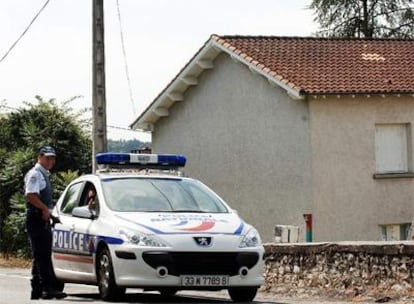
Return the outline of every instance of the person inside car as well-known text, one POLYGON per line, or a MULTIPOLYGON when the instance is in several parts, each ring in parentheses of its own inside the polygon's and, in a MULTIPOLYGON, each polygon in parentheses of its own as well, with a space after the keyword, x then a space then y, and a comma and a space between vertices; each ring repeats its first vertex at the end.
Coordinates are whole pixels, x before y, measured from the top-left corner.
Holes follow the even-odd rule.
POLYGON ((92 188, 88 190, 87 197, 87 205, 90 210, 95 212, 96 213, 97 213, 99 208, 98 204, 98 200, 96 192, 97 191, 93 188, 92 188))

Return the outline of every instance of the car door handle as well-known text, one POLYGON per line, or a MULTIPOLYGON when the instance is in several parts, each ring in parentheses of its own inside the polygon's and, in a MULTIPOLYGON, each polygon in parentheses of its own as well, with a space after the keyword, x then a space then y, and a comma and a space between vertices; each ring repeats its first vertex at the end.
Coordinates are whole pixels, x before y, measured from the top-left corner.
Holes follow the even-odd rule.
POLYGON ((72 224, 70 230, 71 231, 73 232, 75 230, 75 226, 76 225, 72 224))

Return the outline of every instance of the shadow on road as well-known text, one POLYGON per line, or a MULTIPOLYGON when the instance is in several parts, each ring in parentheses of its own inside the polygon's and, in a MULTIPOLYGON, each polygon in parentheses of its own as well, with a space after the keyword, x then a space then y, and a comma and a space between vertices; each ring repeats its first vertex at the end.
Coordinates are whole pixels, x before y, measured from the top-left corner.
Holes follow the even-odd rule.
MULTIPOLYGON (((155 293, 128 293, 123 297, 115 302, 122 303, 212 303, 210 304, 219 303, 234 303, 229 299, 209 297, 188 295, 165 296, 155 293)), ((99 301, 100 299, 100 295, 96 293, 69 293, 67 298, 63 300, 68 301, 74 300, 78 303, 86 302, 99 301)), ((272 304, 283 304, 285 303, 270 301, 255 301, 251 303, 272 304)))

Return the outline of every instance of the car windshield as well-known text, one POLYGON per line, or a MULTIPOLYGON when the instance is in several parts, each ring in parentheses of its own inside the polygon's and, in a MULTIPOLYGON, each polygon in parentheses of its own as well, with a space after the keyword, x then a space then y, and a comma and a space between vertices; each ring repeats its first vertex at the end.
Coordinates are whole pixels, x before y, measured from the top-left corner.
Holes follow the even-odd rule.
POLYGON ((227 208, 221 201, 208 187, 197 181, 189 179, 170 179, 148 178, 136 178, 128 177, 126 178, 102 179, 102 185, 105 198, 108 207, 115 211, 132 212, 195 212, 218 213, 224 213, 229 212, 227 208))

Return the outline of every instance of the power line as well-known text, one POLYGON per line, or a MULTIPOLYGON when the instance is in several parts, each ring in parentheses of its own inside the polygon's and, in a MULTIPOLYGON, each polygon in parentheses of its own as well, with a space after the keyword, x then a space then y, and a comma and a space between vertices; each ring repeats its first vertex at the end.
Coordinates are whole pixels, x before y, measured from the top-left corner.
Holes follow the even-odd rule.
POLYGON ((0 63, 6 58, 11 51, 23 37, 29 29, 40 14, 43 11, 50 1, 51 0, 47 0, 42 7, 34 17, 26 28, 23 32, 18 38, 11 46, 7 52, 5 54, 0 60, 0 63))
POLYGON ((119 2, 119 0, 117 0, 117 6, 118 18, 119 22, 120 34, 122 49, 124 61, 125 70, 129 91, 130 99, 132 107, 133 113, 136 117, 136 111, 134 101, 133 99, 132 88, 129 74, 129 70, 128 68, 126 52, 122 26, 120 9, 119 2))
MULTIPOLYGON (((107 125, 107 128, 115 129, 124 130, 132 132, 136 132, 138 133, 142 131, 135 130, 130 128, 124 127, 119 126, 107 125)), ((0 110, 3 109, 9 109, 7 110, 15 111, 19 110, 18 108, 5 105, 0 104, 0 110)))
POLYGON ((3 108, 10 110, 18 110, 18 108, 12 107, 5 105, 0 105, 0 109, 3 108))
POLYGON ((109 128, 116 129, 125 130, 133 132, 139 132, 141 131, 130 129, 130 128, 115 126, 110 125, 106 126, 109 128))

